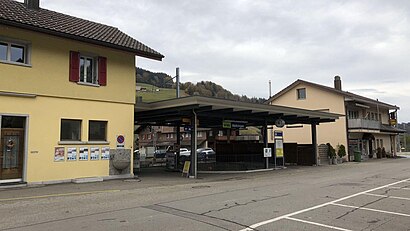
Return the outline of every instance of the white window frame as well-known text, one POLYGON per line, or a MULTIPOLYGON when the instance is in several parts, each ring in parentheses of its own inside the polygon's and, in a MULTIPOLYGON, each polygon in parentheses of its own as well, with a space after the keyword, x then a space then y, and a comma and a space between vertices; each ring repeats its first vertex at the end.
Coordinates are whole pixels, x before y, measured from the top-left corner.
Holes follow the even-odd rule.
POLYGON ((25 41, 11 39, 0 37, 0 43, 6 44, 7 45, 6 56, 6 60, 0 59, 0 63, 12 64, 24 66, 31 66, 31 44, 25 41), (23 53, 24 59, 24 63, 11 61, 11 47, 13 46, 18 46, 23 48, 24 49, 23 53))
POLYGON ((99 86, 98 67, 98 57, 95 56, 82 53, 80 53, 79 66, 79 83, 88 85, 99 86), (87 81, 87 72, 85 66, 83 72, 82 74, 81 72, 81 61, 82 59, 86 60, 88 59, 92 61, 92 78, 91 76, 92 81, 90 82, 87 81), (82 75, 83 73, 83 80, 81 75, 82 75))

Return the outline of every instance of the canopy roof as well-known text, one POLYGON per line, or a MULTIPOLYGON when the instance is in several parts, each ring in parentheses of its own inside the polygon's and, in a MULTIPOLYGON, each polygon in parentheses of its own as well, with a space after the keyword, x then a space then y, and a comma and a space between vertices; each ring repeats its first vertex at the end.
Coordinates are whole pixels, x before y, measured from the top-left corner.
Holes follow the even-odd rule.
POLYGON ((137 103, 135 107, 135 124, 143 125, 174 126, 183 124, 183 118, 191 118, 195 113, 199 121, 199 126, 207 128, 222 127, 223 120, 230 120, 239 121, 249 126, 262 126, 268 124, 275 124, 276 119, 283 119, 286 124, 316 124, 328 122, 333 122, 343 115, 281 106, 261 104, 248 103, 230 100, 198 96, 191 96, 148 103, 137 103))

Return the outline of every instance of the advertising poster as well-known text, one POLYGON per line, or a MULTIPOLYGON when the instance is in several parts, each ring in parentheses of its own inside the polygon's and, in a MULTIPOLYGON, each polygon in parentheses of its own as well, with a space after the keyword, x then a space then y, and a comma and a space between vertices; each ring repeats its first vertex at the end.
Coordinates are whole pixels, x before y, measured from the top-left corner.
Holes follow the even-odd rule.
POLYGON ((72 148, 67 148, 67 161, 76 161, 77 159, 77 148, 74 148, 70 147, 72 148))
POLYGON ((279 139, 276 139, 275 142, 276 157, 281 158, 282 158, 284 154, 283 149, 283 140, 279 139))
POLYGON ((102 147, 101 158, 103 160, 109 160, 110 158, 110 153, 109 155, 110 149, 109 147, 102 147))
POLYGON ((65 148, 63 147, 55 147, 54 161, 58 162, 63 161, 64 161, 65 157, 65 148))
POLYGON ((90 152, 90 160, 99 160, 100 153, 99 148, 100 147, 91 147, 90 152))
POLYGON ((88 160, 88 147, 81 147, 80 150, 79 156, 79 160, 84 160, 82 161, 87 160, 88 160))

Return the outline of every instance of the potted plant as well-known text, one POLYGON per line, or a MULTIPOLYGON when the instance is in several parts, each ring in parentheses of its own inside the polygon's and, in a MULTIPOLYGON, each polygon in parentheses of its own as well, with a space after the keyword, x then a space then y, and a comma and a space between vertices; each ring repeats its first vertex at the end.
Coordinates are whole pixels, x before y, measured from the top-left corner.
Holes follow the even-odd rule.
POLYGON ((338 161, 340 163, 344 162, 343 161, 344 156, 346 156, 346 149, 344 145, 342 144, 343 145, 338 145, 338 149, 337 154, 339 158, 338 161))
POLYGON ((325 144, 327 145, 328 149, 327 154, 328 152, 329 162, 331 164, 337 164, 336 153, 335 149, 333 147, 330 143, 325 144))
POLYGON ((386 158, 386 151, 384 147, 383 147, 381 152, 382 156, 382 158, 386 158))

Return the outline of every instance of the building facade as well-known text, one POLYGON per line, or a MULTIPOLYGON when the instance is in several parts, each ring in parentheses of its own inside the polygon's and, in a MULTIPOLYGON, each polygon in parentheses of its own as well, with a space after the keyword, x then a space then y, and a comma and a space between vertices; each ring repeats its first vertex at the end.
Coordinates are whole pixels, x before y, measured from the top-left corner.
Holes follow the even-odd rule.
MULTIPOLYGON (((270 98, 268 102, 273 105, 288 106, 320 111, 336 113, 342 115, 335 123, 323 124, 317 127, 318 140, 318 144, 323 144, 330 143, 335 148, 339 145, 344 145, 348 150, 348 154, 347 158, 353 159, 354 152, 360 152, 363 158, 374 158, 384 150, 387 155, 395 156, 396 152, 396 137, 402 130, 395 128, 398 107, 342 90, 342 86, 340 77, 336 76, 334 82, 334 87, 329 87, 302 80, 298 80, 270 98)), ((287 125, 283 128, 285 142, 307 143, 311 140, 310 129, 310 125, 287 125)), ((272 143, 272 136, 269 137, 272 143)))
MULTIPOLYGON (((110 175, 110 152, 118 148, 132 152, 135 94, 135 55, 160 60, 163 56, 115 28, 40 8, 37 0, 23 3, 9 0, 0 0, 0 114, 1 128, 0 159, 0 183, 17 182, 38 183, 67 181, 78 178, 93 177, 104 177, 110 175)), ((132 162, 128 172, 132 175, 132 162)))

